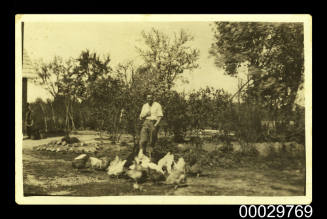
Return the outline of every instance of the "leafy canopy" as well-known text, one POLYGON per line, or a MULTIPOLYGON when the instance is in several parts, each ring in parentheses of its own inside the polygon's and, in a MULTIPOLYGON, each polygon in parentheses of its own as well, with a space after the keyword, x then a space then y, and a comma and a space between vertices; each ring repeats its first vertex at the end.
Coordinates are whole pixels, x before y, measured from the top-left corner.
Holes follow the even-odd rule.
POLYGON ((269 104, 274 107, 283 107, 289 109, 293 105, 298 89, 303 82, 304 66, 304 44, 303 25, 300 23, 278 23, 232 22, 215 22, 213 26, 214 36, 215 40, 210 49, 210 54, 214 57, 216 66, 224 69, 227 75, 237 76, 239 67, 245 64, 248 68, 249 74, 249 78, 253 83, 248 88, 248 95, 250 95, 258 102, 269 104))
POLYGON ((174 38, 156 29, 153 29, 149 32, 142 32, 145 45, 145 48, 136 48, 144 61, 143 71, 149 81, 148 86, 156 87, 156 90, 170 90, 174 84, 174 80, 186 70, 192 70, 198 67, 197 61, 199 57, 199 50, 195 49, 187 44, 194 39, 192 36, 182 29, 179 33, 174 33, 174 38))

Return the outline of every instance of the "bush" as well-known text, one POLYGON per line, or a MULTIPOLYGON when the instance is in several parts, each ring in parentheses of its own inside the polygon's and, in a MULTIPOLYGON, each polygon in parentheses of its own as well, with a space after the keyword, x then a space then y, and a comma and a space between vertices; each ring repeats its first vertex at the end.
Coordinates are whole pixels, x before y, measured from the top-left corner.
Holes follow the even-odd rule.
POLYGON ((184 94, 180 94, 175 91, 170 91, 166 93, 165 93, 163 97, 159 100, 163 107, 164 113, 163 123, 165 126, 165 133, 170 132, 174 134, 174 141, 180 143, 184 141, 184 136, 185 138, 187 128, 189 125, 189 115, 187 112, 187 107, 188 107, 186 99, 184 94))

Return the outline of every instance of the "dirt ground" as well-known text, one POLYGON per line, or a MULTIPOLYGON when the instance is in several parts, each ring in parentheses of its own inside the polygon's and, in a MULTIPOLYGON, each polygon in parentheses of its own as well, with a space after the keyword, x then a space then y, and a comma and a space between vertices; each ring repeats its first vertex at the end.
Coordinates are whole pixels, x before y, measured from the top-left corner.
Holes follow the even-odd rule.
MULTIPOLYGON (((154 184, 149 182, 143 183, 141 192, 133 190, 133 181, 125 178, 110 178, 105 171, 99 171, 84 169, 79 170, 72 168, 72 160, 78 154, 63 154, 51 152, 44 152, 32 150, 34 146, 49 143, 50 141, 62 139, 59 137, 54 137, 40 140, 23 140, 23 164, 24 196, 45 195, 70 196, 106 196, 129 195, 202 195, 229 196, 297 196, 304 195, 305 180, 303 171, 297 170, 285 170, 249 168, 238 168, 226 169, 222 168, 204 169, 201 177, 188 177, 186 185, 177 188, 174 186, 159 184, 154 184)), ((125 156, 132 146, 123 146, 113 145, 107 142, 105 151, 112 157, 118 155, 125 156)), ((85 142, 92 142, 99 141, 95 133, 79 133, 78 138, 85 142)))

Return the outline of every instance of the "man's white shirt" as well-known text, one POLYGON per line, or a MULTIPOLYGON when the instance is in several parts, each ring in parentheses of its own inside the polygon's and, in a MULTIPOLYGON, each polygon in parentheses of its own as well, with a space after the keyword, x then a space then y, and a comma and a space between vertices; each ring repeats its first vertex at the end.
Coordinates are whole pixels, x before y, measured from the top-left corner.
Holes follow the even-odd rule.
POLYGON ((152 114, 144 119, 154 120, 158 120, 160 118, 158 117, 163 117, 163 114, 161 105, 157 102, 153 102, 151 106, 147 103, 143 105, 141 112, 140 117, 144 117, 146 114, 150 112, 152 114))

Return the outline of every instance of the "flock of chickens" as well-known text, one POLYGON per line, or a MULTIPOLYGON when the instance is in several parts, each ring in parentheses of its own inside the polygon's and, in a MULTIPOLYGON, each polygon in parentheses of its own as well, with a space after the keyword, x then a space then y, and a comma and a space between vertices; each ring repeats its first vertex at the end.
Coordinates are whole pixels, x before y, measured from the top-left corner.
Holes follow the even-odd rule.
POLYGON ((101 158, 89 157, 85 154, 80 155, 74 159, 73 163, 73 167, 77 168, 88 167, 95 169, 101 170, 105 170, 109 176, 116 177, 124 175, 134 180, 133 186, 135 190, 140 188, 139 184, 146 179, 150 179, 157 182, 160 181, 165 184, 170 184, 175 185, 184 184, 186 181, 186 167, 184 159, 181 157, 175 163, 174 155, 169 152, 161 159, 157 163, 151 162, 150 158, 144 155, 142 148, 137 155, 133 160, 130 166, 126 167, 127 160, 123 160, 116 156, 115 159, 110 162, 105 158, 101 158))
POLYGON ((118 156, 112 161, 107 169, 108 176, 118 176, 124 174, 131 178, 135 181, 134 186, 135 190, 139 188, 139 182, 143 180, 147 176, 152 179, 156 181, 165 181, 165 183, 178 185, 186 182, 186 177, 185 162, 183 158, 179 158, 177 162, 174 161, 174 155, 169 152, 161 159, 156 163, 151 162, 150 158, 143 154, 142 148, 138 154, 135 158, 132 163, 128 168, 124 170, 124 166, 127 160, 121 160, 118 156))

